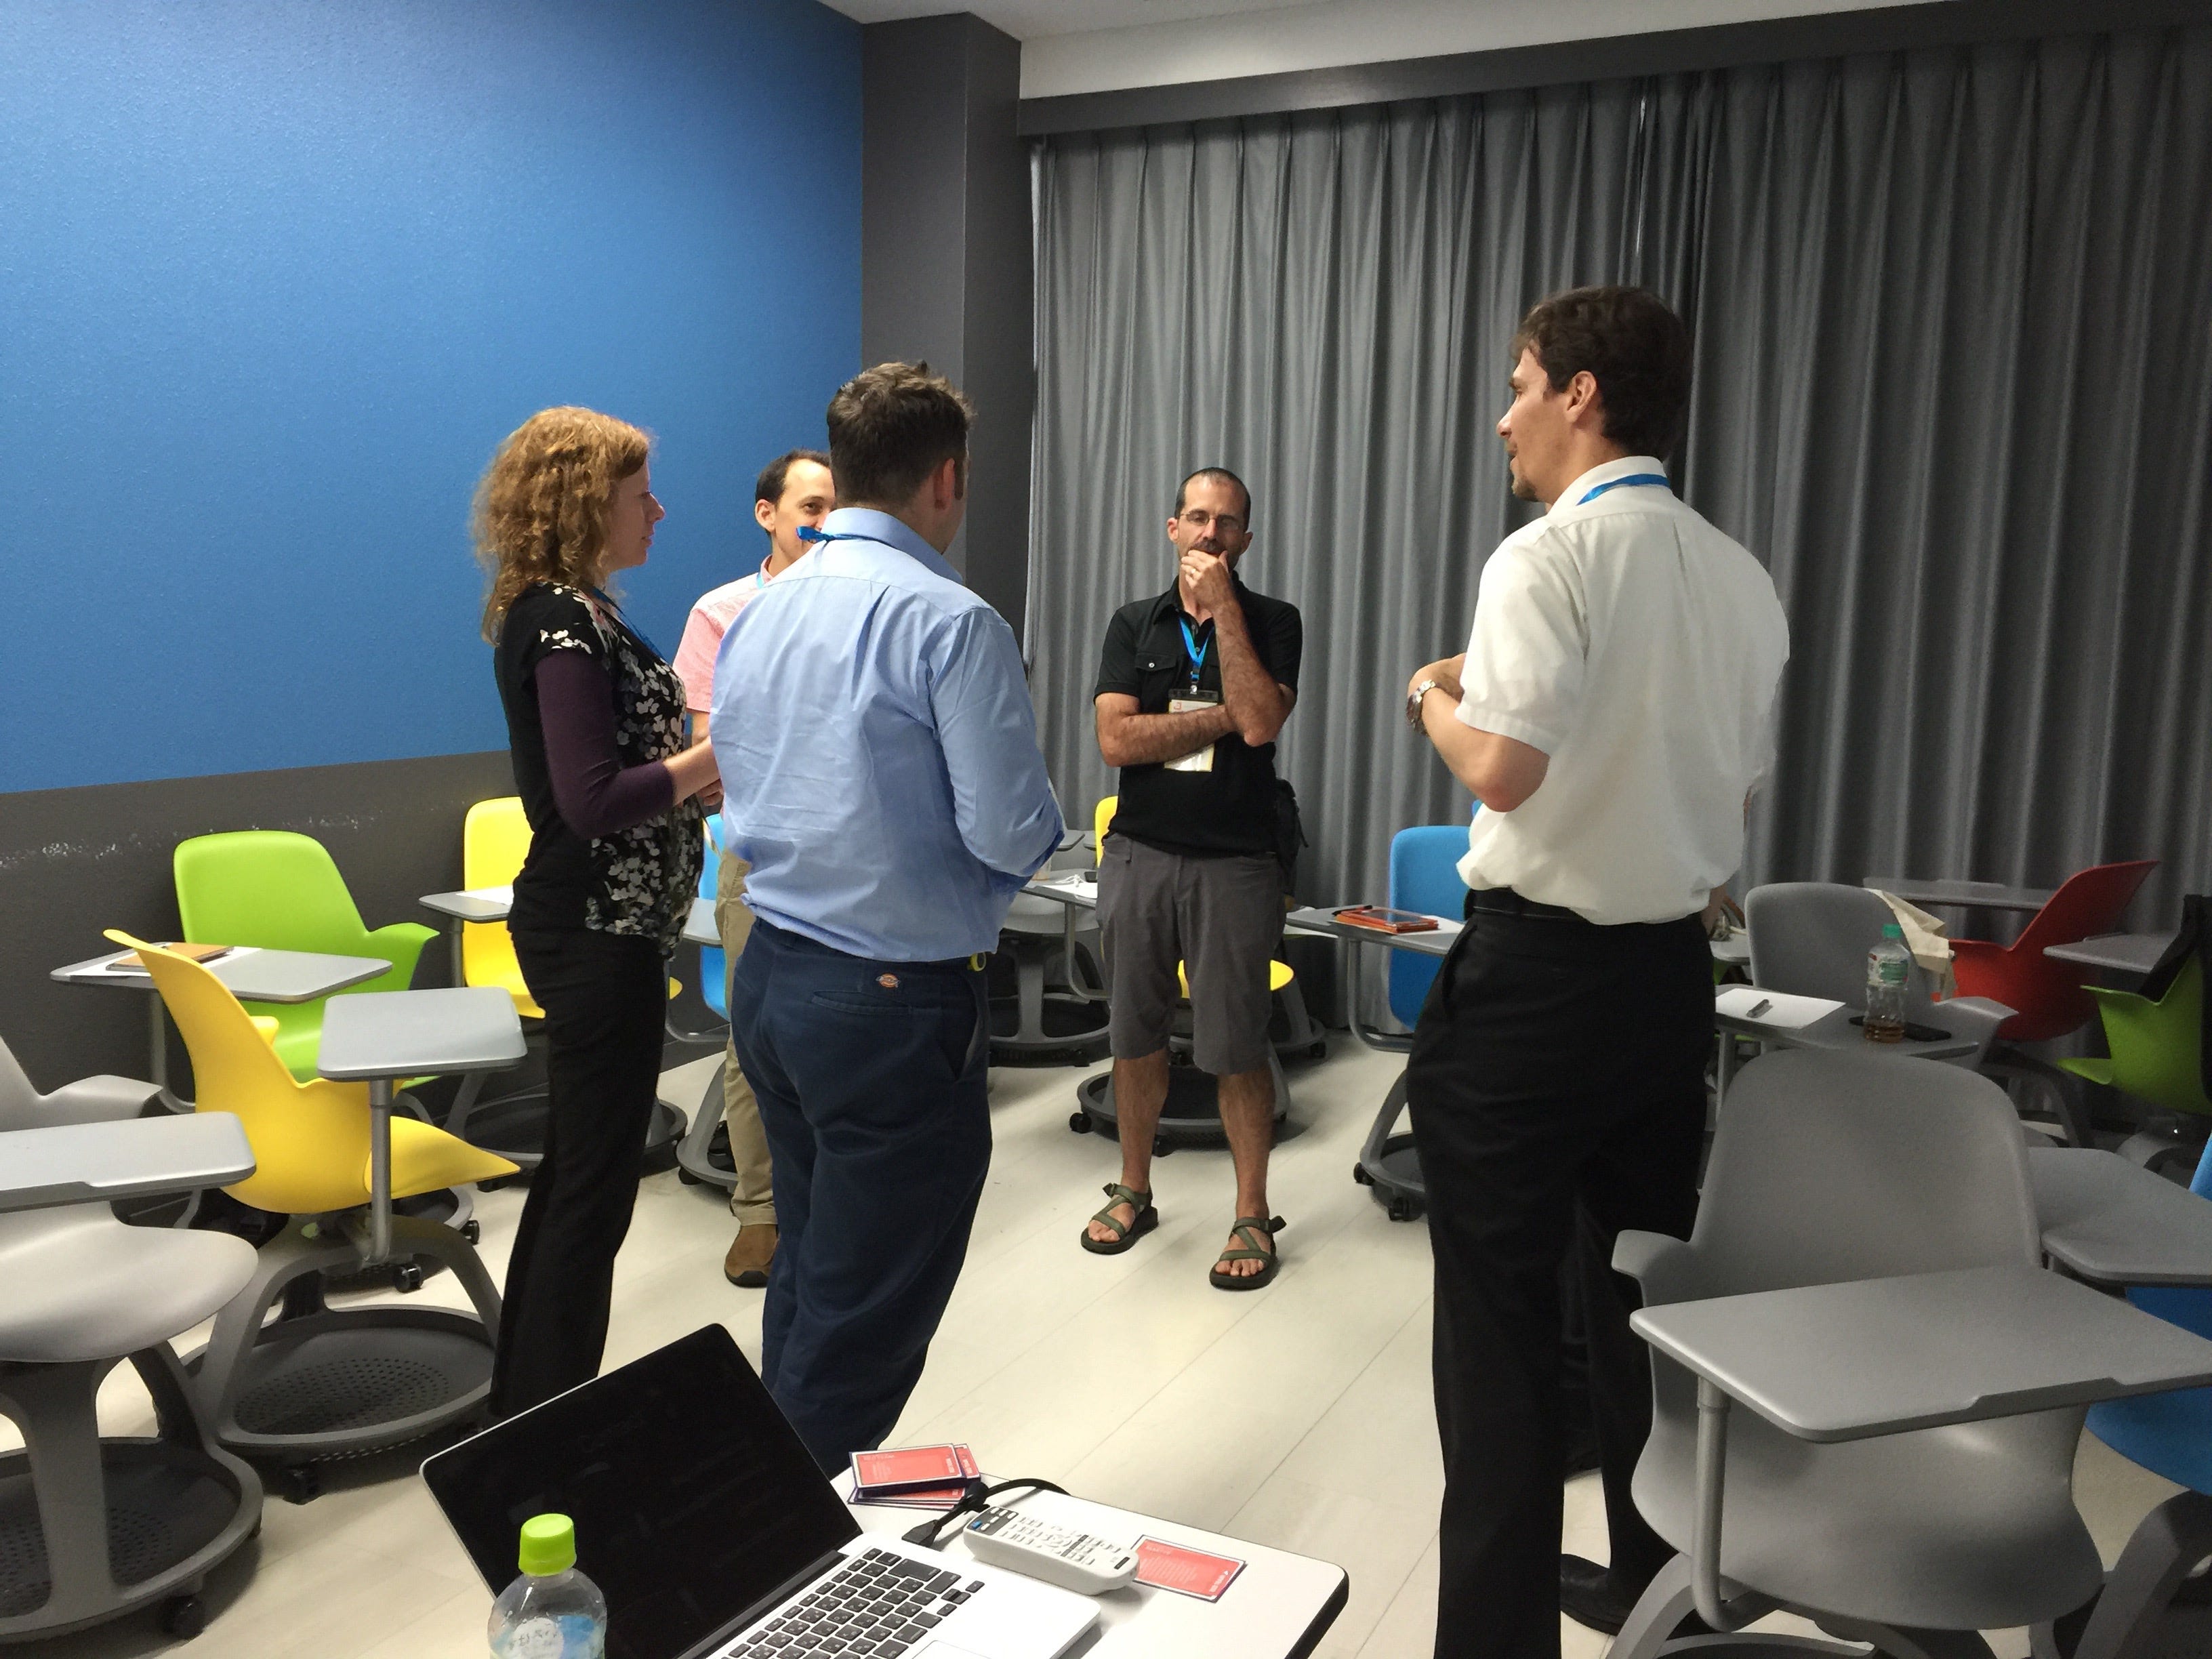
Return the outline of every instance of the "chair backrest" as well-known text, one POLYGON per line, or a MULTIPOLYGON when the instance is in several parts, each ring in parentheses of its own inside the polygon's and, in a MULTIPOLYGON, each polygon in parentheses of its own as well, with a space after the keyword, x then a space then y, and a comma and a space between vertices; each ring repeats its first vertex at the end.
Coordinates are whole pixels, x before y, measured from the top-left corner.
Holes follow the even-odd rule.
POLYGON ((312 836, 288 831, 246 830, 194 836, 177 844, 172 860, 184 936, 189 941, 338 954, 364 954, 368 931, 328 850, 312 836))
POLYGON ((2158 860, 2146 860, 2102 865, 2081 871, 2068 878, 2040 910, 2032 916, 2010 949, 2039 957, 2050 945, 2072 943, 2098 934, 2117 931, 2123 915, 2158 860))
MULTIPOLYGON (((1467 889, 1458 875, 1457 862, 1468 848, 1468 830, 1462 824, 1407 827, 1393 836, 1389 859, 1389 905, 1456 919, 1462 913, 1467 889)), ((1402 951, 1389 951, 1389 1002, 1393 1015, 1408 1028, 1417 1023, 1424 1000, 1441 964, 1439 959, 1402 951)))
MULTIPOLYGON (((1777 883, 1753 889, 1744 899, 1753 981, 1762 989, 1830 999, 1861 1007, 1865 999, 1868 953, 1881 942, 1882 927, 1895 921, 1894 914, 1877 894, 1862 888, 1827 883, 1777 883)), ((1916 964, 1909 973, 1907 1006, 1926 1006, 1930 1000, 1925 976, 1916 964)))
POLYGON ((2135 993, 2089 988, 2100 1013, 2112 1066, 2112 1086, 2168 1109, 2212 1115, 2212 1097, 2208 1097, 2203 1079, 2203 969, 2194 957, 2183 964, 2162 998, 2155 1003, 2135 993))
MULTIPOLYGON (((531 846, 532 833, 520 796, 490 799, 473 804, 465 816, 464 838, 464 886, 471 889, 511 884, 521 869, 531 846)), ((504 922, 463 924, 463 963, 465 980, 471 985, 507 984, 519 976, 511 936, 504 922)))
POLYGON ((1716 1135, 1692 1240, 1697 1296, 1716 1296, 1867 1278, 2039 1261, 2039 1237, 2016 1111, 2000 1086, 1965 1069, 1848 1052, 1787 1050, 1753 1060, 1731 1085, 1716 1135))
POLYGON ((1118 793, 1100 798, 1094 811, 1094 863, 1103 862, 1103 845, 1118 807, 1118 793))
POLYGON ((196 1109, 233 1113, 240 1119, 258 1163, 254 1175, 225 1189, 246 1204, 278 1213, 318 1213, 357 1204, 368 1151, 368 1091, 366 1085, 295 1081, 237 997, 204 966, 113 929, 106 937, 138 951, 191 1058, 196 1109))

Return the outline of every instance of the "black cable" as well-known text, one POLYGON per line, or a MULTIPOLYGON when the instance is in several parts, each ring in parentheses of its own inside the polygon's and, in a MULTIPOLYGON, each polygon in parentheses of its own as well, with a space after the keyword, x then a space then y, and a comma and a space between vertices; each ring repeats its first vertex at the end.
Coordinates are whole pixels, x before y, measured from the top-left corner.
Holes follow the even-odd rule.
POLYGON ((1015 1480, 988 1486, 979 1477, 969 1480, 965 1494, 951 1510, 918 1524, 902 1535, 905 1542, 932 1548, 940 1547, 940 1537, 952 1524, 980 1511, 1001 1495, 1014 1491, 1040 1491, 1067 1495, 1065 1489, 1042 1479, 1015 1480))

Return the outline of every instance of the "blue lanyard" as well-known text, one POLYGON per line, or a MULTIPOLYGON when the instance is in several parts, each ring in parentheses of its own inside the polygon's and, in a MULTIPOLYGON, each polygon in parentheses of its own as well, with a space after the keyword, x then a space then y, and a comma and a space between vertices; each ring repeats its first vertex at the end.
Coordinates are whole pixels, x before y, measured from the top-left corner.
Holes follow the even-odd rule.
POLYGON ((846 540, 876 540, 874 537, 852 532, 829 532, 809 526, 801 526, 795 531, 799 540, 809 544, 822 544, 846 540))
POLYGON ((1191 689, 1194 691, 1198 689, 1201 671, 1213 640, 1211 622, 1206 624, 1209 631, 1202 646, 1196 641, 1187 617, 1179 616, 1178 620, 1191 665, 1189 678, 1191 689))
POLYGON ((1622 477, 1595 486, 1582 496, 1576 504, 1585 504, 1610 490, 1624 487, 1653 486, 1665 488, 1669 487, 1669 479, 1664 474, 1639 474, 1622 477))

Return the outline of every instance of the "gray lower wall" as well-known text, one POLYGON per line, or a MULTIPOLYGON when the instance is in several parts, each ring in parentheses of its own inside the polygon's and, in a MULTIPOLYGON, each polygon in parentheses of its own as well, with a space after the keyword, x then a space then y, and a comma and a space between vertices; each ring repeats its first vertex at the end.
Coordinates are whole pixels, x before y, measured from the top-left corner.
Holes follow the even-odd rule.
MULTIPOLYGON (((116 926, 155 939, 174 938, 179 926, 170 861, 176 843, 197 834, 247 829, 290 830, 313 836, 328 847, 368 924, 440 921, 416 903, 419 896, 460 884, 463 817, 474 801, 514 793, 508 757, 501 751, 0 794, 0 1034, 42 1091, 93 1072, 143 1077, 148 1060, 144 993, 64 986, 49 979, 52 969, 110 949, 101 930, 116 926)), ((447 983, 448 956, 434 945, 422 956, 417 984, 447 983)), ((172 1037, 172 1065, 183 1076, 182 1055, 172 1037)))

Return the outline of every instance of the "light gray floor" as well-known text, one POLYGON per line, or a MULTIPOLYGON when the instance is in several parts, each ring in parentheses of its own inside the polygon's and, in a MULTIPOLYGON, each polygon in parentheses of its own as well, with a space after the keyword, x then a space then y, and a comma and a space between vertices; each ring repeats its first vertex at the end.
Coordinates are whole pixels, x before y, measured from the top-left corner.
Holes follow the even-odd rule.
MULTIPOLYGON (((1424 1225, 1393 1224, 1349 1175, 1360 1142, 1398 1063, 1337 1038, 1332 1059, 1291 1073, 1293 1128, 1275 1154, 1273 1205, 1286 1219, 1282 1277, 1265 1292, 1231 1296, 1208 1287, 1204 1274, 1228 1232, 1232 1196, 1226 1152, 1184 1149, 1157 1167, 1161 1229, 1121 1258, 1086 1255, 1075 1238, 1117 1167, 1113 1143, 1066 1130, 1078 1071, 1004 1068, 994 1073, 994 1160, 963 1280, 896 1440, 964 1439, 994 1473, 1046 1474, 1078 1493, 1340 1562, 1351 1572, 1351 1602, 1318 1651, 1328 1659, 1421 1659, 1431 1650, 1440 1468, 1429 1398, 1430 1265, 1424 1225)), ((270 1499, 262 1536, 210 1586, 210 1627, 185 1650, 229 1659, 477 1659, 490 1601, 402 1455, 331 1469, 327 1495, 304 1508, 270 1499)), ((719 1271, 731 1230, 718 1194, 665 1174, 647 1180, 618 1267, 608 1363, 622 1363, 708 1322, 723 1322, 757 1357, 760 1292, 733 1290, 719 1271)), ((2174 1490, 2089 1442, 2076 1469, 2081 1504, 2110 1559, 2144 1511, 2174 1490)), ((147 1617, 18 1650, 27 1656, 143 1655, 170 1650, 147 1617)), ((1594 1475, 1567 1485, 1565 1547, 1602 1557, 1602 1502, 1594 1475)), ((501 1274, 522 1194, 513 1188, 479 1198, 485 1258, 501 1274)), ((111 1381, 102 1409, 112 1432, 144 1431, 146 1400, 126 1368, 111 1381)), ((690 1111, 712 1065, 672 1073, 663 1092, 690 1111)), ((1564 1659, 1597 1659, 1607 1639, 1563 1620, 1564 1659)), ((450 1275, 440 1274, 420 1295, 459 1306, 450 1275)), ((2001 1655, 2027 1653, 2018 1632, 2000 1638, 2001 1655)))

